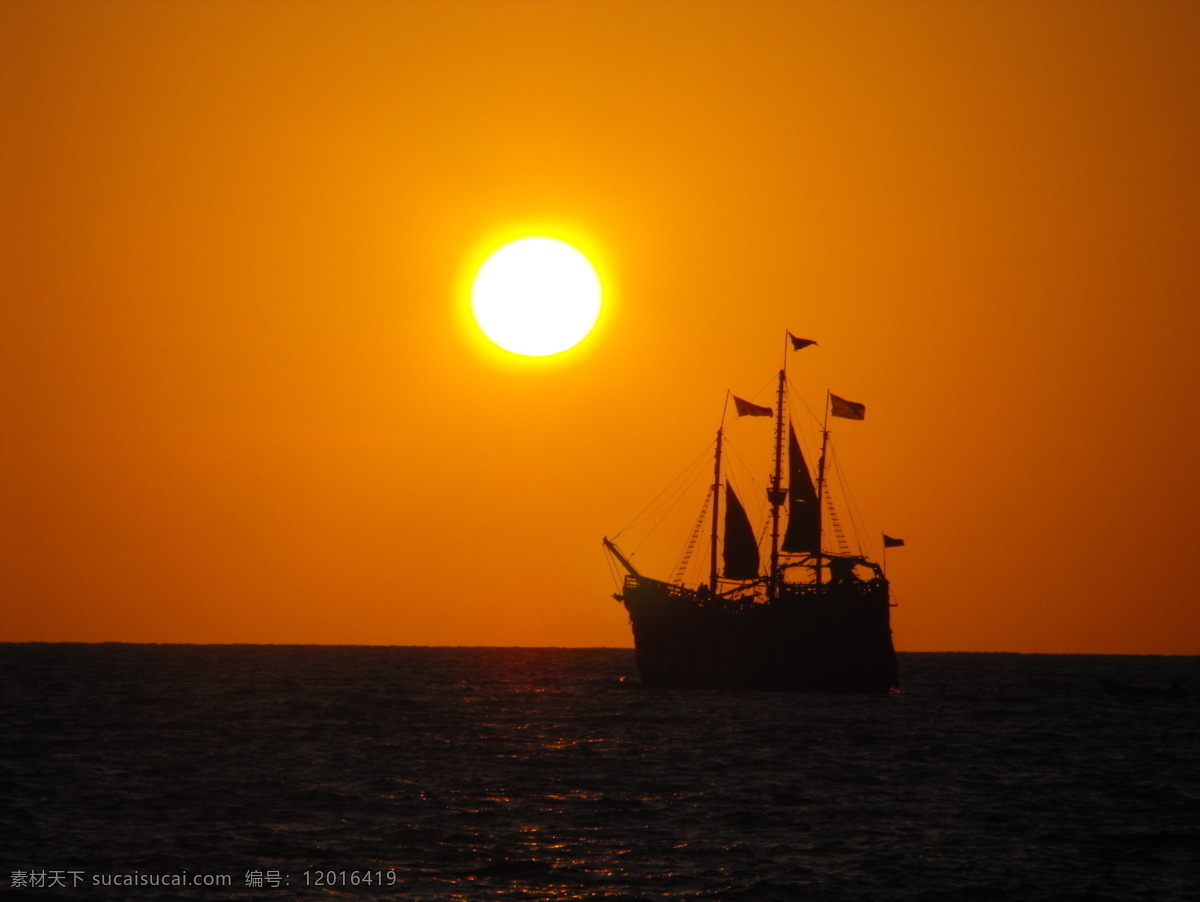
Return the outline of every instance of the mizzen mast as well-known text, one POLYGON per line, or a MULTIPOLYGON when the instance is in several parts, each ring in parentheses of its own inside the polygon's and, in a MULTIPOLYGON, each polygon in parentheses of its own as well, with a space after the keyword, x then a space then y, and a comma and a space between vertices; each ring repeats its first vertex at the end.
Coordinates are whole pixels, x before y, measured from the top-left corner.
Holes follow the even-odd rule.
POLYGON ((819 586, 822 581, 822 530, 825 500, 824 495, 826 458, 829 436, 828 423, 831 400, 831 393, 827 390, 824 418, 822 428, 822 438, 821 453, 818 461, 817 472, 817 494, 816 543, 813 568, 814 574, 814 582, 819 586))

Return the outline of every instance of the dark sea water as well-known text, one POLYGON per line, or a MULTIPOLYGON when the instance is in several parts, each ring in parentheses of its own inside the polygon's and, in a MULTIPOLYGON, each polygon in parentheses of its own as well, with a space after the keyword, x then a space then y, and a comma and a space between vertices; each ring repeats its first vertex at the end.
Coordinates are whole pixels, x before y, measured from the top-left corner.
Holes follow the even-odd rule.
POLYGON ((641 688, 628 650, 234 646, 0 645, 0 887, 12 899, 297 899, 359 896, 411 900, 542 899, 675 900, 1183 900, 1200 896, 1200 658, 902 653, 902 692, 888 696, 667 691, 641 688), (1177 678, 1193 693, 1184 699, 1107 696, 1099 678, 1164 688, 1177 678), (113 881, 229 880, 226 886, 104 886, 113 881))

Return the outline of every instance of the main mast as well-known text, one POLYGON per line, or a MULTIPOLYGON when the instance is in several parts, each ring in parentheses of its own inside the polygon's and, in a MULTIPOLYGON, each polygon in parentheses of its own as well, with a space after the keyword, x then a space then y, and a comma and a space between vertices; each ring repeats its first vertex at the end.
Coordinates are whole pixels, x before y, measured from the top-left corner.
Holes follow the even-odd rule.
POLYGON ((772 533, 771 555, 768 588, 768 598, 775 598, 780 575, 779 560, 779 532, 780 508, 786 499, 787 492, 782 488, 782 457, 784 404, 786 380, 786 368, 779 370, 779 382, 777 396, 774 469, 768 494, 768 499, 771 505, 772 533))

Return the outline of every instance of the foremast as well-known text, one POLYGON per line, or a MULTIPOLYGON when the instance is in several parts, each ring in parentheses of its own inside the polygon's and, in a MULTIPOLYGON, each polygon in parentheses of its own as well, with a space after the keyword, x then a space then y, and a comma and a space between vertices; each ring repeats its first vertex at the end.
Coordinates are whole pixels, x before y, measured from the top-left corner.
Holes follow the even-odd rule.
POLYGON ((709 591, 714 594, 717 592, 718 582, 719 513, 721 476, 721 464, 724 412, 722 418, 722 425, 717 430, 714 469, 714 478, 712 488, 712 498, 713 508, 711 530, 710 561, 709 591))

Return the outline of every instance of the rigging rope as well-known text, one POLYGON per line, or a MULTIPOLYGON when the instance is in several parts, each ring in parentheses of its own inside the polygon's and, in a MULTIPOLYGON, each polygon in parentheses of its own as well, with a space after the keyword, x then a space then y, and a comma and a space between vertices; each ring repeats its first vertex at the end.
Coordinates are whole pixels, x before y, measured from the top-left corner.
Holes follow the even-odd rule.
POLYGON ((789 410, 797 409, 794 401, 798 399, 799 403, 810 416, 816 428, 820 430, 823 424, 822 418, 817 415, 807 403, 797 387, 794 385, 789 377, 787 381, 789 390, 788 394, 789 410))
POLYGON ((630 555, 635 554, 638 549, 646 542, 658 527, 675 508, 683 498, 683 494, 681 492, 672 503, 665 509, 660 517, 650 528, 640 542, 633 546, 630 555))
POLYGON ((727 436, 725 447, 727 452, 726 459, 730 464, 735 463, 739 466, 736 481, 729 478, 734 475, 734 467, 730 465, 727 469, 726 483, 733 481, 736 485, 735 492, 745 507, 755 512, 755 516, 759 518, 763 517, 762 500, 765 496, 764 487, 754 478, 754 471, 743 458, 738 448, 738 444, 727 436), (750 483, 753 493, 740 490, 746 481, 750 483), (752 503, 751 498, 755 499, 752 503))
POLYGON ((830 495, 826 494, 825 499, 831 525, 837 541, 840 553, 849 554, 851 549, 842 530, 838 516, 830 495))
POLYGON ((838 484, 845 498, 848 514, 859 556, 877 556, 874 547, 874 543, 867 539, 867 553, 863 552, 863 537, 869 535, 865 528, 865 522, 858 504, 851 490, 849 483, 844 474, 841 463, 835 447, 833 457, 833 462, 838 478, 838 484))
MULTIPOLYGON (((641 521, 643 517, 647 516, 648 512, 658 504, 664 495, 676 488, 676 484, 686 477, 689 485, 696 477, 692 472, 696 467, 698 462, 707 455, 715 443, 715 438, 678 474, 628 523, 612 536, 614 540, 637 523, 641 521)), ((671 506, 678 502, 678 498, 671 506)))
POLYGON ((691 556, 702 528, 705 522, 709 506, 714 493, 710 491, 706 497, 698 518, 689 540, 676 564, 671 581, 678 584, 682 584, 691 556))

